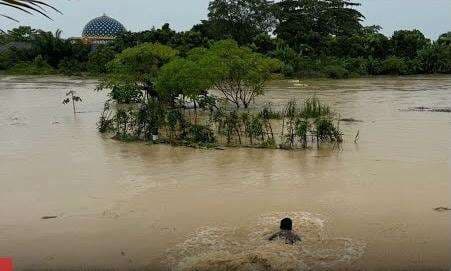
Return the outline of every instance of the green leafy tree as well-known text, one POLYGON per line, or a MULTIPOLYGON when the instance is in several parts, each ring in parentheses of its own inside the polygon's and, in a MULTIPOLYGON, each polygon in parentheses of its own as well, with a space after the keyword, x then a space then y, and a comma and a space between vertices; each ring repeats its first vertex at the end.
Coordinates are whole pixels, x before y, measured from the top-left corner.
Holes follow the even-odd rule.
POLYGON ((149 43, 145 43, 125 50, 116 56, 108 65, 108 71, 110 72, 100 85, 100 88, 112 88, 117 85, 130 85, 138 89, 145 91, 147 98, 158 95, 156 94, 154 87, 155 80, 160 69, 163 65, 167 63, 177 55, 177 51, 165 45, 149 43))
POLYGON ((87 67, 89 72, 95 74, 103 74, 107 72, 107 64, 115 58, 116 52, 108 46, 99 46, 95 51, 90 53, 88 62, 87 67))
POLYGON ((352 35, 361 31, 362 27, 361 22, 364 17, 356 8, 361 5, 350 0, 283 0, 275 4, 275 14, 278 21, 275 31, 278 37, 286 41, 292 48, 299 49, 300 45, 305 44, 312 46, 320 46, 323 39, 331 35, 340 37, 352 35))
MULTIPOLYGON (((240 44, 247 44, 251 43, 254 37, 261 33, 267 33, 271 31, 275 24, 275 19, 272 12, 272 1, 264 0, 214 0, 210 2, 209 7, 208 21, 203 22, 207 35, 210 34, 211 38, 218 40, 230 38, 234 39, 240 44)), ((196 29, 202 28, 200 25, 196 29)))
POLYGON ((423 49, 430 44, 430 40, 429 40, 418 30, 401 30, 395 32, 391 39, 392 44, 395 56, 402 57, 413 59, 417 56, 418 51, 423 49))
POLYGON ((85 70, 84 65, 84 64, 79 62, 78 60, 71 58, 65 58, 59 63, 58 68, 59 72, 65 75, 70 75, 68 76, 75 75, 79 75, 85 70))
POLYGON ((176 58, 164 66, 159 73, 156 82, 156 89, 161 97, 167 97, 171 102, 180 94, 197 102, 199 95, 204 94, 211 85, 211 83, 204 74, 204 69, 196 62, 189 59, 176 58))
POLYGON ((249 48, 239 47, 237 43, 230 40, 216 42, 198 61, 200 67, 204 69, 204 74, 208 76, 208 80, 231 102, 238 108, 242 105, 247 109, 256 97, 263 94, 264 90, 263 86, 265 81, 268 79, 272 72, 280 69, 281 65, 279 61, 265 57, 260 54, 252 52, 249 48))
POLYGON ((42 55, 47 62, 54 68, 58 68, 59 63, 64 59, 74 59, 80 62, 85 62, 87 58, 90 51, 89 46, 85 45, 80 42, 73 43, 69 40, 61 38, 62 31, 58 29, 55 33, 42 31, 38 31, 38 32, 32 42, 33 45, 31 49, 34 55, 42 55))
POLYGON ((19 27, 9 30, 4 34, 4 43, 9 42, 30 42, 34 39, 35 35, 39 32, 37 31, 39 30, 33 29, 29 26, 19 26, 19 27))
POLYGON ((418 57, 421 67, 421 71, 424 73, 444 73, 448 71, 449 66, 450 62, 449 55, 447 55, 446 50, 443 46, 441 46, 437 43, 423 49, 418 52, 418 57))
POLYGON ((386 36, 380 33, 372 33, 365 36, 366 40, 365 41, 367 53, 370 56, 377 59, 384 59, 391 53, 390 50, 391 50, 390 41, 386 36))
POLYGON ((403 75, 407 73, 408 68, 406 62, 401 58, 394 56, 387 58, 386 60, 382 62, 382 69, 381 73, 383 74, 396 75, 403 75))
POLYGON ((437 43, 441 46, 451 46, 451 31, 446 33, 445 33, 441 35, 440 36, 437 41, 437 43))

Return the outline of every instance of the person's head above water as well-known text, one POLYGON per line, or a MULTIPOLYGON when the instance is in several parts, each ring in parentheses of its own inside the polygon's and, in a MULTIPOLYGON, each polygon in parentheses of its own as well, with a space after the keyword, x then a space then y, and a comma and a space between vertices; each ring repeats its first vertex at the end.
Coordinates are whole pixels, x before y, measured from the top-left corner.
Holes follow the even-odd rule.
POLYGON ((292 219, 288 218, 284 218, 281 222, 280 227, 281 230, 284 230, 291 231, 292 229, 293 224, 292 219))

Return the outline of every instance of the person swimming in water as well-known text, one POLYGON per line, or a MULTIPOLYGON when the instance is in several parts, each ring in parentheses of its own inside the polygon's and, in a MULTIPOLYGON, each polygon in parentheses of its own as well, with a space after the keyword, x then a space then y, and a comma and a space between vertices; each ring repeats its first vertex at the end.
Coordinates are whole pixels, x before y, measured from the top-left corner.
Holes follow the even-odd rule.
POLYGON ((285 240, 285 243, 293 245, 295 243, 302 240, 301 239, 292 229, 293 225, 293 224, 292 220, 290 218, 286 218, 281 221, 280 227, 280 231, 272 235, 269 239, 269 241, 272 241, 276 239, 281 239, 285 240))

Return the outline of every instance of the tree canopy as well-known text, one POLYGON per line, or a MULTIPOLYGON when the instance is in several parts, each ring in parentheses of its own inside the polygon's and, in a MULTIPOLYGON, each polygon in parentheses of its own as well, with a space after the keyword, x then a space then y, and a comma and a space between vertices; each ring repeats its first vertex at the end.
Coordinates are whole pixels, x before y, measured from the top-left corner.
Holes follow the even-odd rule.
POLYGON ((240 44, 246 44, 252 41, 252 38, 259 34, 271 32, 275 26, 276 21, 272 11, 273 2, 266 0, 212 0, 209 5, 208 20, 203 21, 201 25, 197 25, 192 29, 202 32, 207 35, 216 40, 229 39, 233 39, 240 44))
POLYGON ((157 81, 157 89, 169 93, 173 96, 180 94, 184 94, 193 98, 209 88, 213 87, 219 90, 224 96, 228 100, 238 107, 243 106, 247 108, 256 96, 263 94, 263 88, 264 82, 268 79, 272 72, 280 68, 280 63, 276 60, 268 58, 260 54, 253 52, 248 48, 238 46, 237 42, 230 40, 226 40, 214 43, 210 48, 205 50, 197 49, 189 53, 187 59, 177 59, 164 66, 157 81))
POLYGON ((297 48, 302 44, 313 46, 319 45, 324 37, 332 36, 349 36, 359 32, 362 28, 361 21, 365 18, 359 11, 354 8, 361 4, 348 0, 283 0, 275 4, 275 15, 278 21, 275 31, 278 37, 286 41, 292 48, 297 48))

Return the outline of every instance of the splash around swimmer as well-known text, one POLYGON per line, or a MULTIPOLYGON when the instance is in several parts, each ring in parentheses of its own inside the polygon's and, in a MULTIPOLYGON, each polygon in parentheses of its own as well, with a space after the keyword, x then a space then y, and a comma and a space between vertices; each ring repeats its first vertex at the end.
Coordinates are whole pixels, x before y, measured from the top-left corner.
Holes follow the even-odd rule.
POLYGON ((269 239, 269 241, 272 241, 276 239, 283 240, 284 240, 286 244, 290 244, 292 245, 298 242, 302 241, 302 240, 293 230, 293 222, 291 218, 285 218, 281 220, 280 227, 280 231, 272 235, 269 239))

